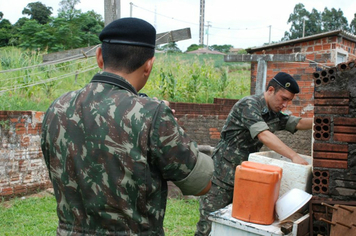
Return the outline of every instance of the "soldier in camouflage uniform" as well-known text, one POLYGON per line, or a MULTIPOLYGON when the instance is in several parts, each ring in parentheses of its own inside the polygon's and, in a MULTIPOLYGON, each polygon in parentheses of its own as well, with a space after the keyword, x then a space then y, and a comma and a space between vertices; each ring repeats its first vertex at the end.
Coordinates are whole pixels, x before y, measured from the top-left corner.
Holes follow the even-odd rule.
POLYGON ((210 189, 213 169, 213 162, 211 158, 198 151, 196 143, 190 140, 176 121, 171 109, 162 102, 138 95, 138 91, 145 85, 153 66, 156 32, 151 24, 136 18, 122 18, 106 26, 99 37, 103 44, 96 52, 98 66, 104 70, 95 75, 89 84, 79 90, 67 93, 55 100, 46 113, 43 121, 41 147, 53 186, 57 204, 57 213, 59 220, 57 235, 164 235, 163 224, 167 195, 167 180, 173 181, 185 195, 202 195, 210 189))
POLYGON ((243 161, 247 161, 250 153, 259 151, 263 144, 272 150, 291 159, 294 163, 305 164, 308 163, 294 151, 287 146, 273 133, 279 130, 286 130, 293 133, 299 130, 311 129, 313 120, 310 118, 301 118, 288 115, 281 112, 299 91, 298 83, 288 74, 281 72, 276 75, 269 83, 266 91, 262 94, 249 96, 242 99, 235 104, 229 114, 225 124, 221 132, 221 138, 213 153, 214 167, 214 173, 212 181, 212 187, 208 193, 200 198, 200 220, 197 224, 197 230, 195 235, 209 235, 211 228, 211 223, 208 219, 209 214, 226 206, 232 203, 235 173, 236 167, 243 161))

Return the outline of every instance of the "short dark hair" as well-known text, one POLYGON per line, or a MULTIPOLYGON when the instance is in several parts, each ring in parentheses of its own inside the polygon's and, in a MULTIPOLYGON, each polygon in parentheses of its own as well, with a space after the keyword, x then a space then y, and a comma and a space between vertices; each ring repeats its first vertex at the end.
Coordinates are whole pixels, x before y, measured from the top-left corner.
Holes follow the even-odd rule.
POLYGON ((279 90, 284 89, 278 82, 272 79, 273 80, 270 80, 266 89, 266 92, 271 85, 274 89, 274 93, 277 93, 279 90))
POLYGON ((104 64, 104 69, 110 68, 118 71, 122 71, 126 73, 131 73, 143 65, 146 61, 154 56, 155 49, 153 48, 131 45, 119 44, 115 44, 107 43, 103 42, 101 48, 102 46, 102 53, 104 64))

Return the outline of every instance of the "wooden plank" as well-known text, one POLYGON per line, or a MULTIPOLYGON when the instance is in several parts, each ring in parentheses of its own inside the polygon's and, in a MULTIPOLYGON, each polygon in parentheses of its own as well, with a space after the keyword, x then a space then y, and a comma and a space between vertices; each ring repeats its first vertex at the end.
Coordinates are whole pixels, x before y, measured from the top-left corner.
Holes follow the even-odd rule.
POLYGON ((294 222, 293 229, 293 234, 291 235, 300 236, 305 236, 309 235, 310 228, 309 221, 309 213, 294 222))
POLYGON ((356 225, 354 225, 356 221, 356 207, 354 207, 346 205, 335 205, 333 206, 337 208, 333 210, 332 219, 332 223, 330 232, 330 236, 335 236, 348 235, 352 236, 355 235, 356 229, 356 225))
POLYGON ((305 61, 305 55, 297 54, 299 55, 293 54, 262 54, 264 55, 258 54, 230 54, 224 56, 224 61, 227 62, 249 62, 261 60, 267 61, 282 62, 301 62, 305 61))
POLYGON ((188 39, 191 39, 191 33, 190 28, 183 28, 185 29, 181 29, 167 32, 158 34, 156 36, 156 45, 165 44, 172 42, 175 42, 188 39))
MULTIPOLYGON (((56 60, 56 61, 61 60, 67 60, 69 56, 70 57, 79 59, 82 58, 90 57, 95 56, 95 54, 96 50, 93 48, 97 47, 97 45, 89 47, 76 49, 53 53, 43 55, 43 62, 48 62, 56 60)), ((188 39, 191 39, 191 33, 190 28, 183 28, 185 29, 180 29, 166 32, 162 33, 156 35, 156 45, 165 44, 171 42, 175 42, 188 39)))

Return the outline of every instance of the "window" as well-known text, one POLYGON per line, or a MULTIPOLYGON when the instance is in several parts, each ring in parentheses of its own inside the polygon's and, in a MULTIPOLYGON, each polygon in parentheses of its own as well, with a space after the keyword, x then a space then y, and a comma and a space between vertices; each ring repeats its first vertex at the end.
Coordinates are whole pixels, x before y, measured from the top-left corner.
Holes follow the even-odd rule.
POLYGON ((346 62, 346 58, 347 56, 345 54, 337 53, 337 59, 336 64, 343 63, 341 62, 346 62))

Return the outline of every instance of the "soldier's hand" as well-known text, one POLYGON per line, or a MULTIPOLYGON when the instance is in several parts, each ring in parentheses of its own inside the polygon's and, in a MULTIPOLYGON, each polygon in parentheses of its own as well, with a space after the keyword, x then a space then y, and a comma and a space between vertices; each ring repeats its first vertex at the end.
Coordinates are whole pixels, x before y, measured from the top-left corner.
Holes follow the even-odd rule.
POLYGON ((293 163, 305 165, 306 165, 310 164, 299 155, 298 154, 292 158, 293 163))

